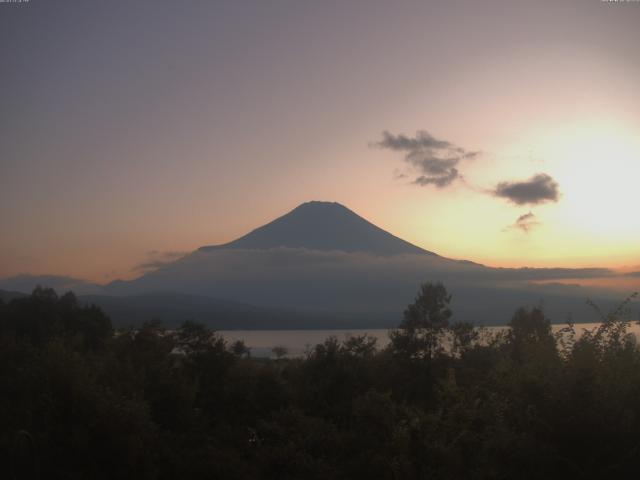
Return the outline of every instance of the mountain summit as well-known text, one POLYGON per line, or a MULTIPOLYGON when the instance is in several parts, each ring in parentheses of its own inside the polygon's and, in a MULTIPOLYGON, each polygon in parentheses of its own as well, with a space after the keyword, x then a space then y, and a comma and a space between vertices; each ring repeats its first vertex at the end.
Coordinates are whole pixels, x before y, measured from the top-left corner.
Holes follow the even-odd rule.
POLYGON ((282 247, 316 250, 354 252, 363 252, 382 255, 405 254, 435 254, 403 240, 379 228, 339 203, 331 202, 312 201, 300 205, 290 212, 234 241, 222 245, 201 247, 199 251, 208 251, 222 249, 266 249, 282 247))

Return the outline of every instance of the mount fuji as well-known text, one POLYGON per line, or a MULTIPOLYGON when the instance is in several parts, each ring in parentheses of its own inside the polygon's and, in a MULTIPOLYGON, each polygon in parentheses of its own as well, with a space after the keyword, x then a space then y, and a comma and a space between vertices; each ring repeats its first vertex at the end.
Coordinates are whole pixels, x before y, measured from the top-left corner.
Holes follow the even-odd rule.
MULTIPOLYGON (((595 299, 606 309, 621 296, 578 286, 578 280, 613 276, 610 270, 595 268, 576 269, 558 268, 491 268, 470 261, 449 259, 410 243, 380 228, 338 203, 313 201, 300 205, 288 213, 227 244, 201 247, 177 260, 163 264, 133 280, 113 282, 104 286, 91 285, 84 299, 102 306, 117 324, 137 323, 153 317, 175 324, 186 319, 197 319, 215 328, 240 329, 392 327, 398 324, 404 308, 411 301, 422 282, 442 282, 453 295, 452 308, 455 320, 465 320, 480 324, 505 324, 518 306, 544 304, 547 314, 555 321, 561 322, 571 313, 577 321, 597 321, 584 303, 587 296, 595 299)), ((25 277, 19 289, 16 282, 0 281, 0 289, 24 291, 25 277)))
POLYGON ((290 212, 234 241, 223 245, 201 247, 199 251, 206 252, 221 249, 247 249, 298 248, 323 251, 361 252, 380 255, 417 254, 434 254, 397 237, 374 225, 339 203, 329 202, 311 201, 297 207, 290 212))

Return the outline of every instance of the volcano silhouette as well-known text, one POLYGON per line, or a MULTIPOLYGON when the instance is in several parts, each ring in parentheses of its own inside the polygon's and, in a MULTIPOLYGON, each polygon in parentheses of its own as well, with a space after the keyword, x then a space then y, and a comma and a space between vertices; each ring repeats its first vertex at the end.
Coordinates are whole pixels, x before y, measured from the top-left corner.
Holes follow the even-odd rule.
MULTIPOLYGON (((547 286, 537 283, 543 280, 597 278, 612 275, 607 269, 525 268, 492 268, 464 260, 450 259, 425 250, 384 231, 340 204, 314 201, 302 204, 290 212, 234 241, 221 245, 203 247, 180 258, 160 265, 131 280, 118 280, 97 288, 102 290, 86 297, 86 301, 102 306, 116 324, 125 325, 160 317, 175 326, 187 318, 201 321, 215 328, 238 329, 355 328, 393 327, 397 325, 404 309, 413 300, 417 288, 424 282, 443 282, 453 297, 452 307, 456 320, 488 324, 504 323, 519 306, 538 304, 542 298, 551 318, 564 318, 569 313, 578 317, 590 318, 584 300, 586 294, 579 285, 547 286)), ((594 296, 606 309, 613 304, 608 297, 594 296)), ((0 283, 0 289, 20 291, 8 283, 0 283)))
POLYGON ((339 203, 312 201, 300 205, 290 212, 265 225, 260 227, 233 241, 222 245, 201 247, 200 251, 210 251, 220 249, 268 249, 280 247, 330 251, 359 252, 382 255, 409 254, 421 254, 436 255, 397 237, 371 223, 339 203))

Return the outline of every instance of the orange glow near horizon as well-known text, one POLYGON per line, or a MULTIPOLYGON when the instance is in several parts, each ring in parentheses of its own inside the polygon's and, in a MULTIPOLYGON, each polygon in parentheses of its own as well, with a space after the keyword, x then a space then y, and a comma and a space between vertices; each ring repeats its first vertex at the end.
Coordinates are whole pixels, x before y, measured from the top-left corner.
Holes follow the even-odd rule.
POLYGON ((9 41, 0 46, 7 68, 5 80, 13 89, 4 104, 1 148, 0 201, 4 229, 0 241, 0 279, 22 273, 65 275, 103 283, 142 275, 141 264, 162 260, 166 252, 190 252, 201 246, 227 243, 311 200, 337 201, 391 234, 440 255, 500 267, 579 267, 634 268, 640 264, 640 215, 636 210, 640 170, 639 7, 605 2, 468 2, 463 5, 444 2, 409 2, 401 8, 391 2, 312 4, 297 9, 225 2, 203 2, 183 8, 153 4, 101 4, 81 11, 71 2, 31 2, 23 8, 7 8, 2 19, 9 41), (383 131, 412 136, 420 129, 459 151, 483 152, 456 165, 462 178, 444 187, 412 185, 414 178, 397 175, 410 166, 403 149, 375 148, 383 131), (523 182, 542 172, 558 182, 559 201, 519 206, 490 194, 499 182, 523 182), (517 220, 532 213, 530 230, 518 229, 517 220))

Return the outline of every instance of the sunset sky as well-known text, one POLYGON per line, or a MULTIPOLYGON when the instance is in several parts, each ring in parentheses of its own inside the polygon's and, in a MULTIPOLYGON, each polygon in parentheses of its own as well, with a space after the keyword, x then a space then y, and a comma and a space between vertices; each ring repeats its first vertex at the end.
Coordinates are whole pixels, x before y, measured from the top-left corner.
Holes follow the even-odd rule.
POLYGON ((21 273, 70 275, 101 283, 140 275, 139 264, 173 257, 201 246, 227 242, 309 200, 336 201, 405 240, 442 255, 498 266, 608 267, 638 269, 640 259, 640 2, 564 1, 196 1, 32 1, 0 4, 0 204, 3 229, 0 238, 0 278, 21 273))

